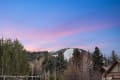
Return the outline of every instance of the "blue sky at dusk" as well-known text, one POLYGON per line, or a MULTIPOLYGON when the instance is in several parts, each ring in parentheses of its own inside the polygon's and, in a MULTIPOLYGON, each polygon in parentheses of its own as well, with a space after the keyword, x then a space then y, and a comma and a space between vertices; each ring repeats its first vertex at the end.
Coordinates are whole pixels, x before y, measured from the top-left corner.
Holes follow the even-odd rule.
POLYGON ((93 51, 96 45, 97 46, 98 46, 105 55, 111 54, 112 50, 115 50, 119 55, 120 51, 120 0, 0 0, 0 37, 8 38, 12 38, 13 39, 18 38, 23 45, 24 45, 26 49, 32 51, 45 50, 49 50, 49 51, 68 47, 73 48, 71 47, 76 47, 91 51, 93 51))

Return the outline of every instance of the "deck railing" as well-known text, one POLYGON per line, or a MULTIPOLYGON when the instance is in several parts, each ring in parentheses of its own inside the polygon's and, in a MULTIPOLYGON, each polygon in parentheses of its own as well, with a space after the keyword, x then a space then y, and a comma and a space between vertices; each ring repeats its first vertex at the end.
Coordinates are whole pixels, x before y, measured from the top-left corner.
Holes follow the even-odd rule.
POLYGON ((40 80, 41 76, 16 76, 4 75, 0 75, 0 80, 40 80))

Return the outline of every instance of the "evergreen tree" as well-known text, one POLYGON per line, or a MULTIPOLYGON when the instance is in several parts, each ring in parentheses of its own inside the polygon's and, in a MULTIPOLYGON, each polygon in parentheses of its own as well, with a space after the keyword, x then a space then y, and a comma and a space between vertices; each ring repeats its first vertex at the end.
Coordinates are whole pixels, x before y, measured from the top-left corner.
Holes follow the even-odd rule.
POLYGON ((73 58, 72 56, 72 61, 76 68, 76 72, 78 68, 79 70, 81 63, 82 65, 81 61, 82 63, 82 56, 79 50, 78 49, 74 49, 73 58))
POLYGON ((95 50, 93 54, 93 62, 94 70, 98 70, 99 69, 104 65, 103 60, 103 56, 100 51, 98 47, 95 47, 95 50))
POLYGON ((67 63, 68 62, 64 60, 64 56, 62 52, 60 52, 59 54, 58 52, 58 57, 56 57, 56 70, 59 72, 63 72, 64 70, 65 68, 66 70, 67 63))
POLYGON ((112 63, 118 60, 119 58, 117 54, 116 54, 114 50, 113 49, 110 59, 111 57, 111 63, 112 63))
POLYGON ((56 58, 56 68, 57 76, 57 80, 63 80, 63 73, 64 71, 67 67, 67 62, 68 61, 64 60, 64 57, 63 52, 59 52, 57 57, 56 58))

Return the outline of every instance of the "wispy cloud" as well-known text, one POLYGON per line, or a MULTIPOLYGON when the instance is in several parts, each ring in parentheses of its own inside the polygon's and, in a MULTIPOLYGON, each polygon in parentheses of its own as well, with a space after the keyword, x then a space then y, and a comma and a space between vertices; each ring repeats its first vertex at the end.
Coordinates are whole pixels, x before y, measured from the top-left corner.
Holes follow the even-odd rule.
POLYGON ((27 29, 27 30, 23 28, 19 28, 13 27, 12 28, 10 27, 2 29, 2 31, 0 33, 1 34, 6 37, 9 37, 16 38, 30 40, 28 39, 33 40, 38 40, 36 39, 41 40, 47 40, 56 39, 62 37, 63 37, 67 36, 65 37, 79 33, 83 33, 88 32, 98 31, 107 27, 99 27, 102 25, 96 25, 90 26, 88 27, 83 25, 83 27, 79 27, 75 28, 74 27, 72 28, 68 28, 70 27, 64 28, 63 26, 60 28, 61 27, 57 28, 56 28, 52 30, 47 30, 49 29, 43 30, 38 30, 34 29, 34 30, 27 29))
MULTIPOLYGON (((110 24, 102 22, 90 23, 86 21, 82 20, 84 21, 78 20, 77 22, 75 19, 76 22, 73 21, 69 23, 64 24, 57 26, 52 27, 48 29, 47 28, 39 29, 35 27, 36 28, 29 28, 28 26, 24 26, 19 24, 18 25, 13 24, 1 26, 3 27, 0 30, 0 35, 6 38, 17 38, 24 44, 26 49, 29 50, 43 50, 50 49, 48 50, 55 48, 53 49, 59 48, 66 47, 62 42, 62 45, 59 45, 58 43, 60 43, 59 39, 62 38, 78 34, 83 33, 83 34, 86 33, 96 32, 101 31, 105 29, 107 29, 114 26, 115 25, 117 24, 109 23, 110 24), (57 43, 58 44, 58 47, 56 46, 54 47, 53 45, 51 46, 49 45, 57 43), (65 46, 62 46, 63 45, 65 46)), ((83 46, 83 48, 87 48, 89 46, 83 46)), ((68 41, 70 39, 69 37, 68 41)))

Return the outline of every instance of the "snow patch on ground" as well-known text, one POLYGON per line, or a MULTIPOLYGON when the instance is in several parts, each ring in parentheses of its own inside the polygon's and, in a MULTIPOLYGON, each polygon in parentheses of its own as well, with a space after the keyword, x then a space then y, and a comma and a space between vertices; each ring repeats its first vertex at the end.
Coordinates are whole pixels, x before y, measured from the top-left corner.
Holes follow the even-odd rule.
POLYGON ((65 60, 69 61, 69 60, 73 55, 73 53, 74 49, 68 49, 64 52, 64 56, 65 60))

